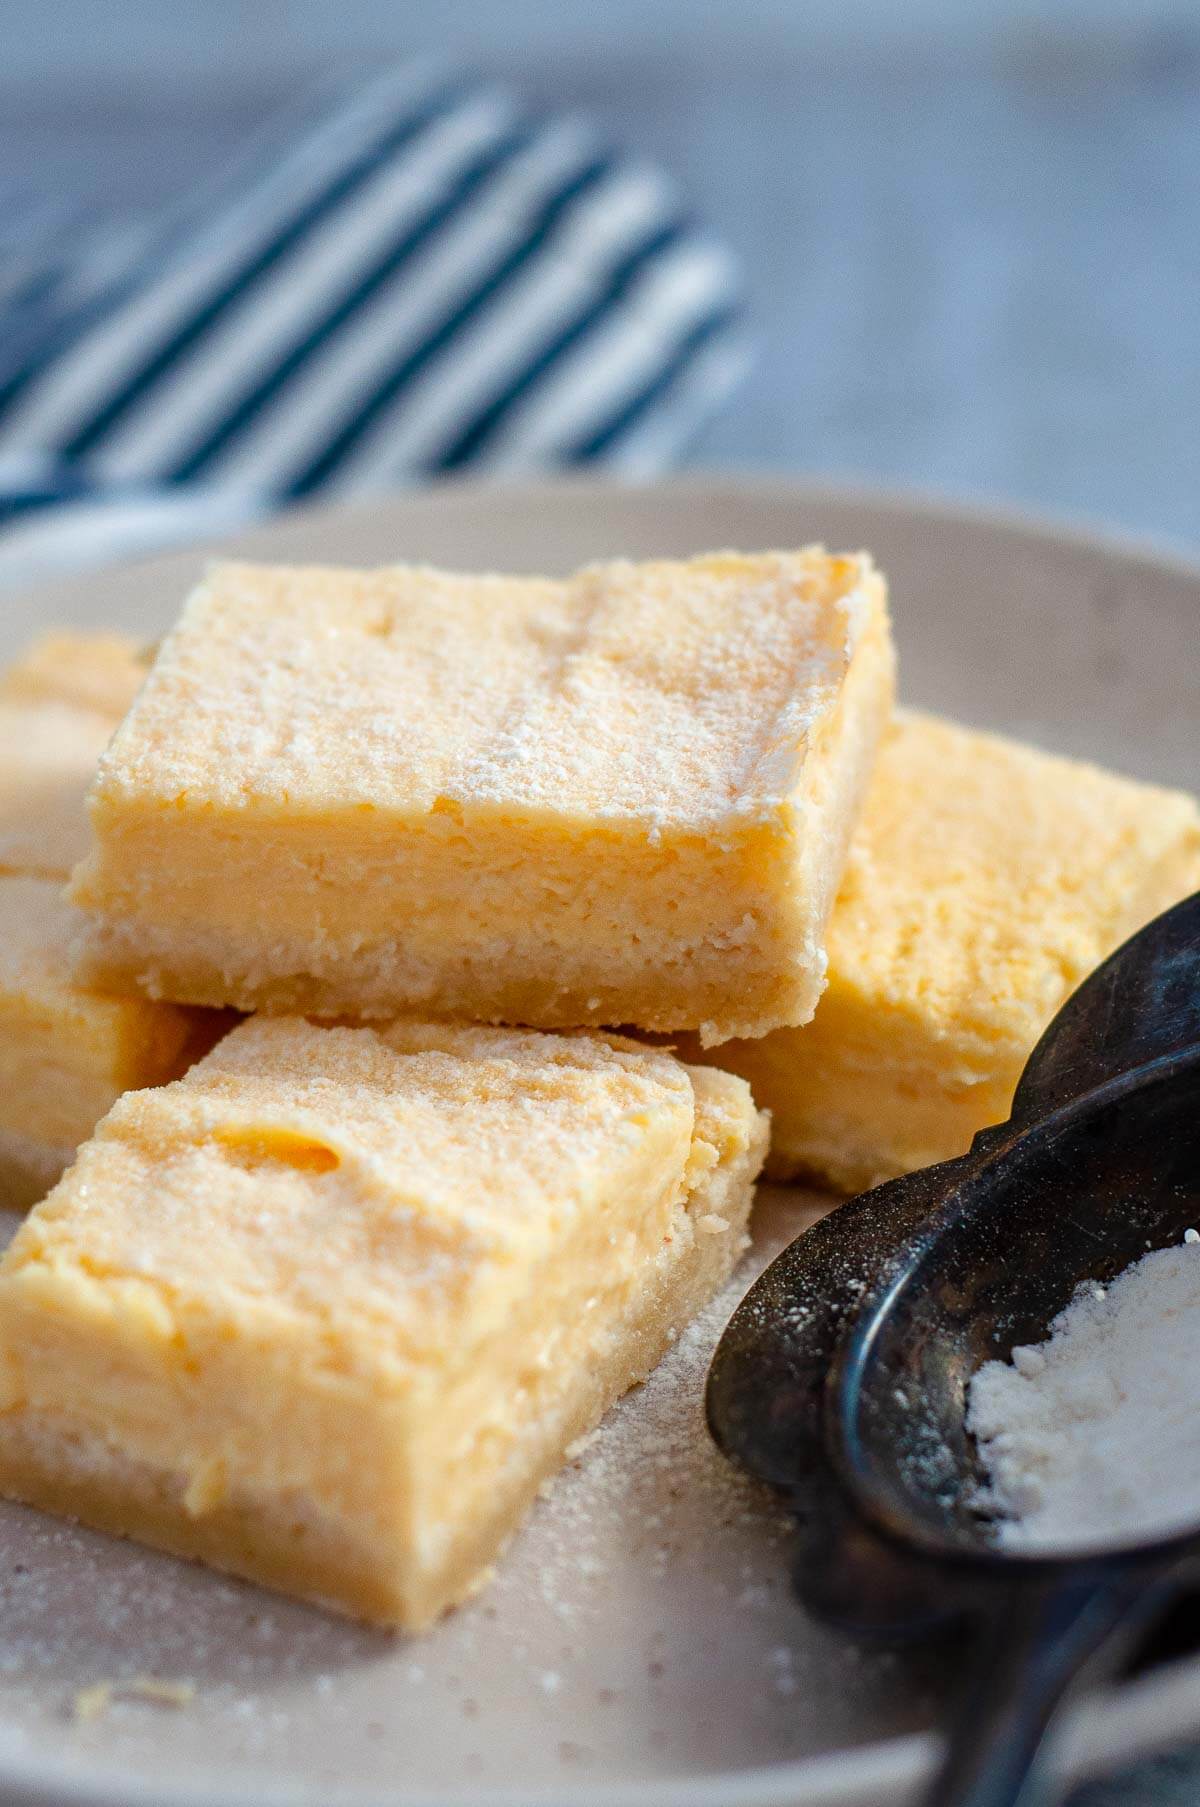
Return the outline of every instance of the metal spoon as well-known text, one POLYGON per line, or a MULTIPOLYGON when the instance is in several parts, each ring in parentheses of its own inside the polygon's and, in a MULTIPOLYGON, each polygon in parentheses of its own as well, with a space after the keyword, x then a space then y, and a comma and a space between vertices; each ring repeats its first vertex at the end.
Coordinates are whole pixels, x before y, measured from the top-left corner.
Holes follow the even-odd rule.
POLYGON ((808 1608, 860 1634, 915 1636, 960 1620, 977 1626, 978 1660, 930 1801, 940 1807, 1011 1807, 1046 1778, 1037 1760, 1056 1709, 1082 1672, 1114 1667, 1138 1629, 1200 1563, 1200 1524, 1178 1537, 1069 1557, 1015 1555, 999 1548, 973 1502, 983 1473, 964 1420, 969 1379, 981 1364, 1041 1338, 1084 1281, 1106 1282, 1151 1248, 1174 1245, 1200 1217, 1200 898, 1199 894, 1147 925, 1081 986, 1050 1026, 1026 1066, 1008 1123, 983 1132, 963 1158, 906 1177, 849 1201, 785 1250, 738 1308, 714 1356, 707 1396, 710 1429, 727 1455, 786 1494, 803 1528, 795 1584, 808 1608))

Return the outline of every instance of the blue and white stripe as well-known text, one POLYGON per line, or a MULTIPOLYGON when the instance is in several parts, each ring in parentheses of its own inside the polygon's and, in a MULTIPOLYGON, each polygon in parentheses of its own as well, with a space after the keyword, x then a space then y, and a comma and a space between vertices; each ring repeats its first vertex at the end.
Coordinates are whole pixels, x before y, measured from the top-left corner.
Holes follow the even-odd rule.
POLYGON ((18 538, 28 554, 39 516, 61 536, 68 510, 113 523, 136 522, 136 539, 159 510, 163 537, 240 520, 297 498, 367 491, 471 466, 504 476, 595 460, 639 475, 661 468, 732 387, 746 360, 739 281, 730 255, 687 215, 672 184, 652 167, 613 151, 582 120, 530 118, 507 93, 446 68, 407 66, 275 124, 237 168, 155 221, 103 234, 0 209, 0 527, 0 566, 18 538))

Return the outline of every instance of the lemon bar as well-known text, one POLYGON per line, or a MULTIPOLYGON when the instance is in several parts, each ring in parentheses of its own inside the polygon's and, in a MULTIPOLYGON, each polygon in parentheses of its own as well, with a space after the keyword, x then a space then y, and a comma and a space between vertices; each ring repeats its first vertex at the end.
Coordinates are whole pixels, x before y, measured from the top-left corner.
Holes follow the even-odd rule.
POLYGON ((743 1081, 616 1038, 404 1022, 370 1028, 261 1017, 240 1025, 178 1084, 122 1098, 57 1188, 29 1217, 0 1265, 0 1492, 378 1623, 418 1629, 474 1589, 544 1479, 623 1391, 646 1375, 669 1341, 730 1270, 738 1252, 767 1133, 743 1081))
POLYGON ((0 675, 0 702, 26 704, 63 704, 107 718, 114 727, 127 710, 145 676, 149 661, 140 642, 117 633, 85 633, 68 630, 51 630, 37 637, 0 675))
POLYGON ((58 632, 41 637, 0 675, 0 1206, 22 1209, 46 1193, 121 1090, 174 1078, 212 1040, 222 1024, 204 1013, 103 996, 72 979, 72 948, 81 920, 61 899, 62 884, 90 842, 83 802, 99 756, 146 674, 135 642, 119 636, 58 632))
POLYGON ((823 983, 825 926, 891 698, 893 665, 883 583, 866 558, 802 553, 595 566, 566 582, 454 576, 416 567, 370 571, 220 565, 192 596, 99 770, 89 803, 96 848, 75 876, 73 899, 92 914, 88 970, 107 984, 188 1002, 328 1016, 385 1016, 409 1010, 547 1027, 614 1024, 699 1029, 706 1041, 809 1019, 823 983))
POLYGON ((146 674, 134 642, 118 636, 57 633, 41 638, 0 676, 0 872, 35 873, 64 880, 91 843, 83 803, 99 757, 146 674))
POLYGON ((720 1048, 720 1062, 749 1079, 757 1102, 773 1114, 769 1170, 775 1177, 816 1176, 850 1192, 965 1151, 977 1130, 1006 1118, 1020 1071, 1048 1021, 1087 974, 1144 922, 1200 885, 1200 815, 1192 798, 914 712, 900 711, 884 743, 829 929, 829 987, 810 1026, 720 1048))
POLYGON ((60 882, 33 876, 0 875, 0 1205, 22 1209, 43 1195, 73 1157, 76 1148, 124 1090, 173 1080, 213 1039, 222 1024, 218 1013, 198 1012, 139 999, 104 996, 74 982, 71 970, 71 944, 78 931, 77 913, 62 899, 60 882))

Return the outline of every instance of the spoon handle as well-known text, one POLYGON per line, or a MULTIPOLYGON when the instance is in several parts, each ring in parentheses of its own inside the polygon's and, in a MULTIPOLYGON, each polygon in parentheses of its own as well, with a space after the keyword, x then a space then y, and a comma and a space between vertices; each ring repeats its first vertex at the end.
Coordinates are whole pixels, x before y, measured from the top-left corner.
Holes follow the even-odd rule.
POLYGON ((950 1731, 945 1761, 927 1796, 925 1807, 1034 1807, 1047 1799, 1051 1781, 1041 1760, 1046 1735, 1063 1700, 1087 1668, 1105 1652, 1111 1667, 1140 1623, 1161 1604, 1162 1590, 1151 1579, 1111 1565, 1079 1574, 1018 1582, 986 1625, 978 1655, 950 1731))

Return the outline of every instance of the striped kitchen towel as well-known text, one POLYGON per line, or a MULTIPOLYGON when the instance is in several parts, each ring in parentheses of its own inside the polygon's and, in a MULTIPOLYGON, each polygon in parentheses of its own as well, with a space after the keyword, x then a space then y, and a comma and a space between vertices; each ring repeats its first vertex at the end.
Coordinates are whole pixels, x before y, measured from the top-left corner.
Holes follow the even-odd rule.
POLYGON ((307 101, 263 135, 237 167, 157 218, 115 231, 0 211, 0 578, 213 532, 303 498, 362 493, 465 468, 504 476, 589 463, 645 475, 662 468, 733 385, 746 359, 738 276, 728 252, 688 216, 671 182, 651 166, 612 150, 578 117, 531 117, 502 89, 424 64, 392 70, 352 90, 307 101))

